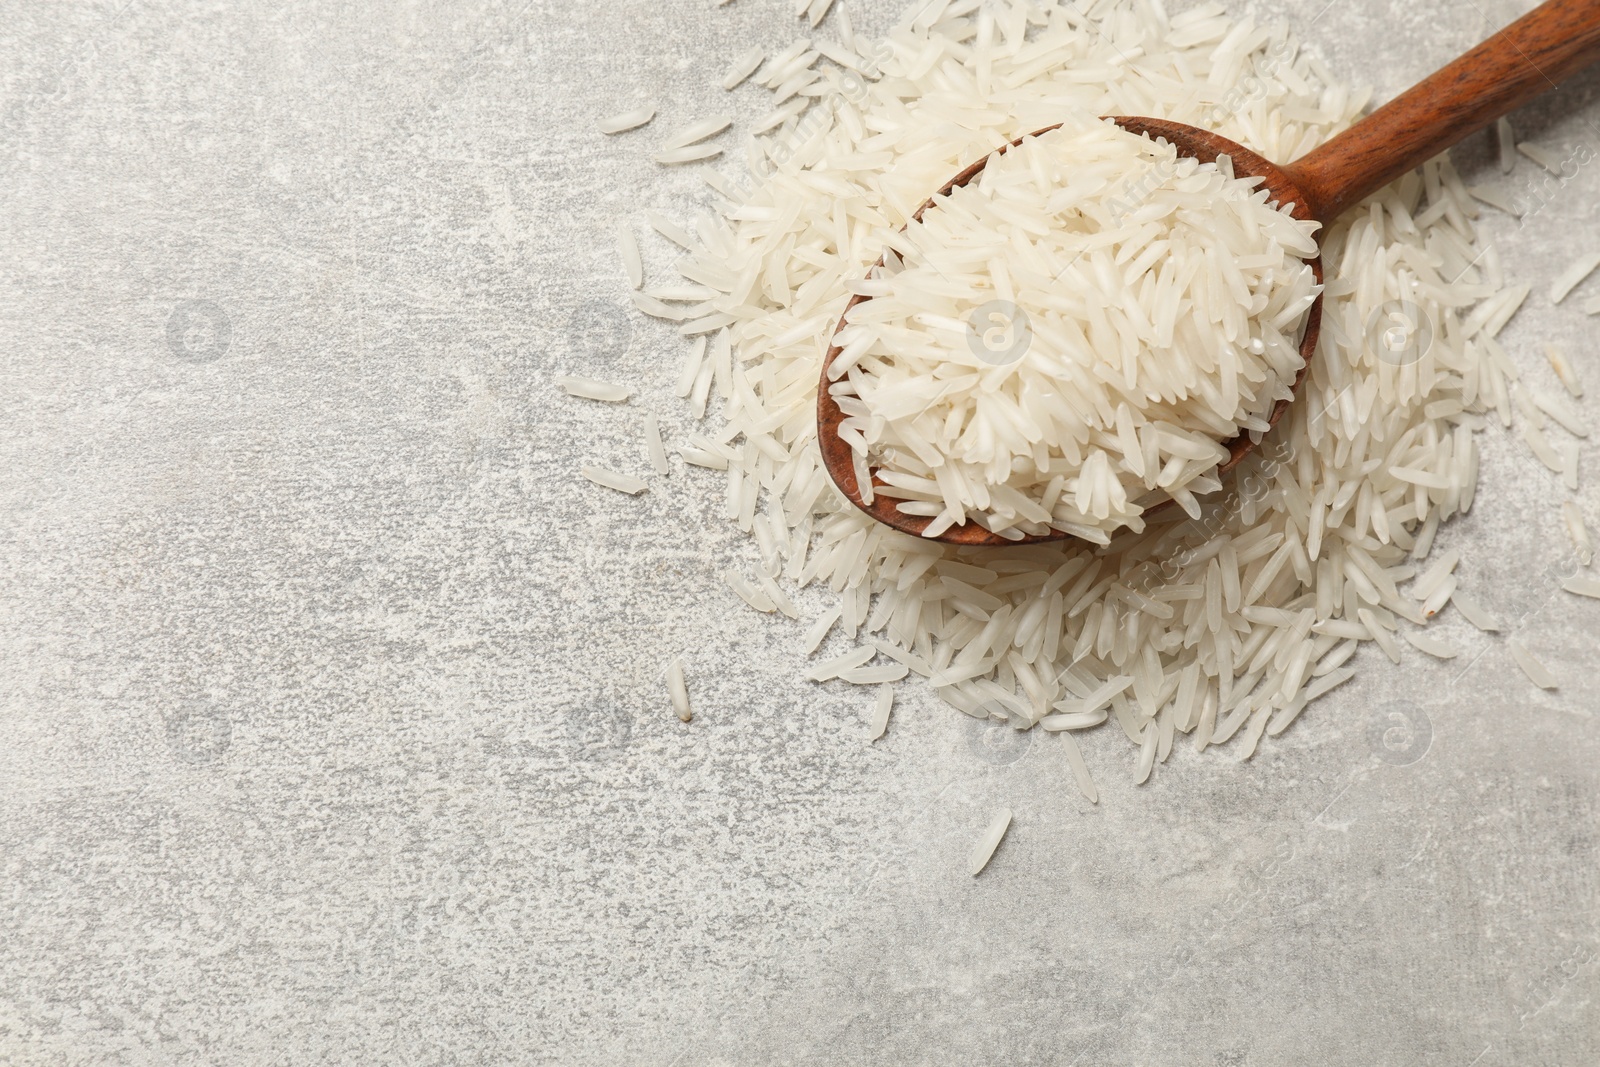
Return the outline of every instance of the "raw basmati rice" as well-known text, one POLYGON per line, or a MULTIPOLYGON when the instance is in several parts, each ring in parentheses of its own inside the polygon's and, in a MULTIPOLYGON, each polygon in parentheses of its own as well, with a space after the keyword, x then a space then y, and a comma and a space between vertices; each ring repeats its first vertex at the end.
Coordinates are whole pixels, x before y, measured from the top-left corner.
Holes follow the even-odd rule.
POLYGON ((653 413, 645 413, 643 431, 646 448, 646 456, 657 475, 666 476, 669 472, 667 457, 660 432, 658 417, 653 413))
POLYGON ((599 467, 585 466, 580 469, 583 476, 596 484, 631 495, 636 495, 645 491, 649 484, 635 477, 614 472, 599 467))
POLYGON ((1497 632, 1500 628, 1498 621, 1473 598, 1458 589, 1451 595, 1451 603, 1469 623, 1481 631, 1488 632, 1497 632))
POLYGON ((1135 769, 1135 784, 1142 784, 1147 781, 1154 765, 1159 736, 1159 732, 1156 720, 1152 718, 1145 721, 1141 737, 1139 759, 1135 769))
POLYGON ((661 146, 663 152, 682 149, 716 135, 729 127, 733 121, 730 117, 722 116, 699 121, 674 132, 668 136, 661 146))
POLYGON ((802 642, 803 649, 807 655, 814 653, 832 628, 838 621, 842 613, 841 607, 837 606, 829 609, 817 619, 802 642))
POLYGON ((728 469, 729 460, 722 455, 695 448, 679 448, 679 454, 686 463, 712 470, 724 471, 728 469))
POLYGON ((651 210, 646 212, 646 219, 654 229, 680 247, 686 250, 692 251, 698 248, 698 243, 686 230, 658 211, 651 210))
POLYGON ((616 230, 619 249, 626 274, 633 289, 639 289, 643 284, 643 269, 640 251, 631 227, 625 219, 618 219, 616 225, 616 230))
POLYGON ((1490 187, 1473 185, 1468 187, 1468 192, 1475 198, 1509 214, 1521 216, 1514 203, 1508 196, 1490 187))
POLYGON ((1050 731, 1066 731, 1091 728, 1105 722, 1108 717, 1108 712, 1103 709, 1097 711, 1089 712, 1057 713, 1044 716, 1038 725, 1043 729, 1050 731))
POLYGON ((1494 126, 1499 168, 1502 173, 1508 173, 1513 170, 1515 163, 1515 143, 1514 131, 1508 118, 1501 117, 1494 126))
POLYGON ((1531 396, 1538 409, 1568 432, 1577 437, 1584 438, 1588 436, 1588 429, 1575 414, 1563 404, 1536 392, 1531 396))
MULTIPOLYGON (((1321 340, 1298 403, 1224 486, 1194 500, 1196 518, 1173 508, 1111 533, 1101 548, 1075 543, 976 550, 943 546, 880 527, 843 500, 819 462, 814 430, 817 382, 832 326, 852 292, 871 310, 917 257, 899 232, 920 203, 955 171, 1025 133, 1062 121, 1081 131, 1106 114, 1142 113, 1212 127, 1273 159, 1294 159, 1348 125, 1365 97, 1336 84, 1279 29, 1232 23, 1208 7, 1169 20, 1155 5, 1105 2, 1083 11, 1014 0, 998 7, 936 3, 877 43, 843 42, 872 64, 815 66, 824 50, 803 39, 769 59, 758 82, 774 92, 773 113, 758 123, 742 174, 707 178, 727 204, 688 228, 651 212, 651 227, 689 251, 679 267, 686 284, 714 291, 685 299, 684 322, 727 343, 726 385, 706 333, 697 336, 677 384, 698 419, 714 400, 716 421, 683 454, 727 466, 727 516, 756 541, 762 574, 782 590, 822 586, 837 599, 804 637, 806 654, 839 641, 810 671, 821 680, 879 670, 878 654, 926 679, 961 713, 1058 731, 1081 789, 1095 799, 1073 734, 1111 718, 1138 747, 1145 774, 1187 732, 1197 749, 1277 735, 1311 703, 1353 676, 1356 643, 1371 639, 1398 662, 1397 621, 1417 623, 1451 603, 1481 629, 1495 621, 1455 589, 1454 563, 1406 595, 1442 524, 1472 507, 1478 470, 1475 436, 1492 410, 1505 425, 1546 416, 1515 384, 1516 366, 1493 339, 1528 298, 1473 236, 1474 201, 1445 157, 1399 179, 1317 236, 1329 278, 1321 340), (1366 341, 1367 324, 1400 292, 1433 327, 1432 345, 1408 361, 1379 358, 1366 341), (1233 109, 1204 102, 1250 69, 1253 91, 1233 109), (1007 17, 1028 32, 995 32, 1007 17), (865 280, 887 248, 886 271, 865 280)), ((1163 285, 1160 263, 1100 256, 1091 247, 1074 266, 1031 263, 1021 250, 1040 245, 1025 213, 1005 222, 1018 237, 1014 267, 991 272, 995 296, 1028 308, 1033 355, 1067 350, 1064 329, 1087 291, 1171 309, 1140 287, 1163 285), (1040 286, 1065 270, 1076 286, 1040 286)), ((1147 447, 1178 462, 1167 484, 1207 489, 1181 434, 1143 434, 1112 407, 1093 445, 1138 463, 1147 447)), ((887 460, 900 464, 899 500, 944 510, 951 464, 930 465, 945 427, 933 426, 887 460)), ((949 298, 930 282, 928 315, 954 318, 951 396, 989 375, 1002 384, 1021 371, 976 359, 949 298)), ((1010 186, 1031 180, 1032 159, 1047 163, 1041 139, 970 200, 1005 214, 1010 186)), ((1011 438, 1034 411, 1016 404, 985 422, 994 448, 1045 467, 1011 438)), ((1128 220, 1179 186, 1127 184, 1128 220)), ((730 575, 729 584, 758 611, 778 610, 765 589, 730 575)), ((883 369, 865 352, 854 354, 859 378, 883 369)), ((1047 509, 1078 495, 1063 476, 1047 509)), ((959 245, 936 245, 947 273, 958 260, 959 245)), ((1112 352, 1124 343, 1119 330, 1095 323, 1112 352)), ((1089 196, 1068 174, 1054 193, 1089 196)), ((1206 294, 1199 307, 1227 309, 1225 293, 1206 294)), ((1027 506, 1000 493, 1018 516, 1027 506)))
POLYGON ((725 90, 730 91, 736 88, 756 72, 765 58, 765 52, 759 45, 745 53, 734 62, 722 80, 721 87, 725 90))
POLYGON ((763 613, 771 613, 777 610, 776 606, 770 598, 743 576, 733 571, 726 571, 723 579, 737 595, 754 609, 763 613))
POLYGON ((992 158, 978 180, 956 189, 893 241, 897 268, 874 271, 878 293, 852 309, 836 340, 843 350, 829 369, 830 391, 846 415, 840 430, 886 484, 874 492, 905 500, 900 511, 937 517, 928 534, 969 521, 1011 536, 1059 528, 1100 541, 1123 525, 1139 532, 1145 497, 1176 498, 1196 517, 1200 509, 1189 494, 1215 488, 1214 468, 1229 456, 1222 444, 1246 430, 1262 431, 1301 368, 1297 326, 1319 289, 1304 258, 1316 255, 1313 227, 1267 204, 1258 179, 1235 179, 1225 158, 1207 166, 1105 121, 1073 122, 992 158), (1125 189, 1126 176, 1153 175, 1150 189, 1125 189))
POLYGON ((873 658, 878 653, 875 648, 869 646, 856 648, 819 663, 808 672, 807 677, 813 681, 824 681, 838 676, 841 672, 862 666, 873 658))
POLYGON ((1452 549, 1432 563, 1416 580, 1412 588, 1412 595, 1422 601, 1427 601, 1444 583, 1454 570, 1460 560, 1460 550, 1452 549))
POLYGON ((1541 663, 1516 639, 1510 639, 1508 646, 1514 661, 1531 682, 1540 689, 1551 690, 1558 688, 1558 682, 1554 675, 1541 663))
POLYGON ((1404 638, 1415 647, 1431 656, 1441 659, 1450 659, 1455 657, 1459 654, 1459 650, 1449 643, 1445 641, 1429 637, 1418 631, 1408 630, 1403 633, 1404 638))
POLYGON ((1563 583, 1563 589, 1576 595, 1597 599, 1600 599, 1600 579, 1579 576, 1566 579, 1563 583))
POLYGON ((879 686, 874 702, 869 728, 869 740, 874 741, 882 737, 886 731, 894 701, 894 685, 886 682, 879 686))
POLYGON ((1566 296, 1600 266, 1600 253, 1590 253, 1582 256, 1559 274, 1552 283, 1549 295, 1552 303, 1560 304, 1566 296))
POLYGON ((809 0, 809 8, 808 15, 810 26, 815 29, 823 21, 836 0, 809 0))
POLYGON ((692 715, 681 659, 674 659, 668 669, 667 676, 672 703, 679 720, 686 723, 691 721, 692 715))
POLYGON ((631 395, 631 390, 625 387, 582 376, 566 375, 557 377, 556 382, 569 395, 611 403, 626 402, 631 395))
POLYGON ((1069 767, 1080 790, 1091 803, 1098 804, 1098 792, 1082 755, 1080 748, 1070 732, 1062 732, 1060 735, 1062 748, 1069 767))
POLYGON ((903 679, 909 672, 909 668, 903 664, 861 667, 841 671, 838 676, 841 680, 858 685, 875 685, 883 683, 891 683, 903 679))
POLYGON ((1557 177, 1561 177, 1561 158, 1555 154, 1534 144, 1526 142, 1519 142, 1516 146, 1517 150, 1557 177))
POLYGON ((1561 511, 1564 527, 1575 548, 1580 563, 1585 566, 1591 565, 1593 555, 1593 545, 1581 512, 1575 502, 1569 500, 1562 503, 1561 511))
POLYGON ((647 315, 671 322, 681 322, 684 317, 684 312, 665 303, 653 294, 636 291, 629 295, 636 308, 647 315))
POLYGON ((655 110, 653 106, 647 106, 625 112, 602 120, 597 125, 602 134, 613 135, 640 127, 650 122, 654 118, 655 110))
POLYGON ((652 157, 655 162, 664 165, 675 165, 706 160, 721 155, 723 148, 713 144, 696 144, 674 149, 660 151, 652 157))
POLYGON ((988 864, 1010 825, 1013 815, 1011 809, 1003 807, 993 819, 973 849, 969 861, 970 874, 977 876, 988 864))
POLYGON ((1580 399, 1583 395, 1583 389, 1575 371, 1566 357, 1564 349, 1559 345, 1547 343, 1543 348, 1550 366, 1563 386, 1572 397, 1580 399))

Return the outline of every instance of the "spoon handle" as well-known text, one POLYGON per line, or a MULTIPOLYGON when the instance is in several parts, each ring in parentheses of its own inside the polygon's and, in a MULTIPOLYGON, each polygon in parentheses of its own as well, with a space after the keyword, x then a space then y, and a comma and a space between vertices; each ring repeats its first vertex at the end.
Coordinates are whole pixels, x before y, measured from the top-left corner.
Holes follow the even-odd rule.
POLYGON ((1600 0, 1549 0, 1342 133, 1284 169, 1307 197, 1312 216, 1329 223, 1351 205, 1562 81, 1600 58, 1600 0))

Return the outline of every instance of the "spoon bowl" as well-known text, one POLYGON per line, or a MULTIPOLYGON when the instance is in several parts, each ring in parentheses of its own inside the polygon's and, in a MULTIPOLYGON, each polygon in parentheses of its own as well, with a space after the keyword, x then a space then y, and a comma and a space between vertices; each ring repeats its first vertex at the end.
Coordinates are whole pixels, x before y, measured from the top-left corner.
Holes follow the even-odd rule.
MULTIPOLYGON (((933 517, 902 514, 897 499, 875 493, 868 503, 859 482, 851 445, 840 436, 839 428, 845 417, 831 393, 828 369, 843 349, 836 341, 853 308, 872 297, 855 294, 847 304, 834 332, 835 341, 825 355, 818 393, 818 438, 824 464, 837 487, 853 504, 878 521, 910 535, 923 536, 933 517)), ((1223 154, 1230 157, 1236 177, 1261 176, 1271 202, 1294 205, 1290 213, 1297 219, 1312 219, 1304 197, 1285 170, 1221 135, 1180 123, 1145 117, 1114 117, 1109 120, 1130 133, 1165 139, 1179 154, 1210 164, 1223 154)), ((1074 539, 1074 535, 1061 531, 1005 537, 970 521, 944 531, 933 539, 952 544, 992 546, 1039 543, 1074 539)), ((941 198, 976 178, 993 158, 1022 143, 1060 128, 1058 123, 1014 140, 960 172, 916 210, 911 219, 916 222, 941 198)), ((1291 388, 1297 393, 1307 372, 1320 335, 1322 299, 1320 292, 1305 314, 1300 348, 1301 368, 1291 388)), ((1257 440, 1245 432, 1224 444, 1229 456, 1217 467, 1218 476, 1227 476, 1257 445, 1257 440)), ((1267 421, 1274 427, 1288 410, 1290 401, 1285 398, 1275 405, 1267 421)), ((1147 517, 1174 505, 1174 500, 1167 498, 1144 508, 1147 517)), ((1324 279, 1320 256, 1308 261, 1319 287, 1324 279)), ((873 270, 883 265, 881 257, 873 270)))

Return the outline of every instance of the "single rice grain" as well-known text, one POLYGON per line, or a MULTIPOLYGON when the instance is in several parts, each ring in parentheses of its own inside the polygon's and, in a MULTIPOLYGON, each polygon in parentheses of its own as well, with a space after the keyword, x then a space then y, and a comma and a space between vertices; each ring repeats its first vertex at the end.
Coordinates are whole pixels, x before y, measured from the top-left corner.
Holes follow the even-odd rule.
POLYGON ((653 107, 647 106, 618 114, 602 120, 597 125, 602 134, 613 135, 640 127, 650 122, 656 113, 653 107))
POLYGON ((1600 266, 1600 252, 1585 254, 1564 269, 1552 282, 1549 293, 1551 303, 1560 304, 1566 296, 1600 266))
POLYGON ((669 666, 667 674, 671 699, 678 718, 685 723, 691 721, 692 716, 681 659, 675 659, 669 666))
POLYGON ((893 684, 886 682, 880 685, 874 701, 869 727, 869 740, 876 740, 882 737, 886 731, 894 701, 895 690, 893 684))
POLYGON ((994 817, 973 849, 969 859, 969 871, 975 877, 987 866, 1007 831, 1012 820, 1012 811, 1008 808, 1002 808, 994 817))
POLYGON ((1063 752, 1075 781, 1083 795, 1092 803, 1098 804, 1098 791, 1083 758, 1080 747, 1069 731, 1060 733, 1063 752))
POLYGON ((1541 663, 1516 639, 1512 639, 1507 643, 1512 656, 1517 665, 1533 684, 1542 690, 1552 690, 1558 687, 1557 678, 1541 663))
POLYGON ((566 375, 557 377, 556 382, 569 395, 611 403, 619 403, 627 401, 631 395, 631 390, 625 387, 582 376, 566 375))
POLYGON ((580 473, 590 481, 602 486, 631 495, 636 495, 645 491, 648 487, 648 483, 635 477, 592 466, 583 466, 580 473))

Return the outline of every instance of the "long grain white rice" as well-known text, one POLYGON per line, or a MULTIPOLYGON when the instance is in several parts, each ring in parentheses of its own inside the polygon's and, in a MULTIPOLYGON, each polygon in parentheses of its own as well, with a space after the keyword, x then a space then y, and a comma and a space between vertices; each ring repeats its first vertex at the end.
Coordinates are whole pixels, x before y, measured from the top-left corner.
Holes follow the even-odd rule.
POLYGON ((1516 146, 1517 150, 1557 177, 1561 177, 1561 157, 1537 145, 1527 142, 1519 142, 1516 146))
POLYGON ((648 483, 635 477, 592 466, 583 466, 580 473, 590 481, 602 486, 635 496, 648 488, 648 483))
POLYGON ((876 649, 869 646, 856 648, 818 663, 807 674, 807 678, 813 681, 825 681, 838 676, 841 672, 862 666, 869 661, 877 654, 876 649))
POLYGON ((1459 655, 1459 650, 1448 642, 1428 636, 1419 631, 1408 630, 1403 633, 1404 638, 1413 646, 1431 656, 1441 659, 1450 659, 1459 655))
POLYGON ((687 723, 693 719, 685 679, 682 659, 674 659, 669 666, 667 674, 670 695, 674 709, 680 721, 687 723))
POLYGON ((894 701, 895 690, 893 684, 886 682, 879 686, 874 702, 869 727, 869 739, 874 741, 882 737, 886 731, 894 701))
POLYGON ((1540 689, 1551 690, 1558 688, 1558 679, 1541 663, 1516 639, 1508 640, 1508 646, 1514 661, 1531 682, 1540 689))
POLYGON ((643 126, 651 121, 655 113, 654 106, 646 106, 609 117, 600 121, 597 125, 602 134, 613 135, 643 126))
POLYGON ((1351 639, 1341 640, 1316 663, 1311 673, 1313 678, 1320 678, 1336 670, 1343 665, 1352 657, 1359 647, 1358 641, 1351 639))
POLYGON ((683 321, 685 314, 682 310, 671 306, 649 293, 635 291, 629 295, 634 306, 646 315, 674 323, 683 321))
POLYGON ((1002 808, 994 817, 973 849, 969 859, 969 871, 975 877, 987 866, 1010 825, 1013 815, 1010 808, 1002 808))
POLYGON ((1600 600, 1600 579, 1578 576, 1564 580, 1562 589, 1577 595, 1600 600))
POLYGON ((1038 725, 1043 729, 1049 731, 1067 731, 1092 728, 1105 722, 1108 717, 1108 712, 1102 709, 1092 712, 1059 713, 1043 716, 1038 725))
POLYGON ((895 682, 907 677, 909 670, 904 664, 890 664, 892 665, 870 666, 853 668, 841 671, 838 676, 841 680, 858 685, 876 685, 895 682))
POLYGON ((1543 344, 1543 350, 1553 371, 1568 393, 1575 398, 1581 398, 1583 393, 1582 385, 1562 346, 1551 343, 1543 344))
POLYGON ((1451 595, 1451 603, 1469 623, 1481 631, 1488 632, 1497 632, 1501 628, 1497 619, 1468 594, 1458 589, 1451 595))
POLYGON ((729 462, 727 458, 719 454, 696 448, 679 448, 679 455, 689 464, 711 470, 727 471, 729 462))
POLYGON ((1508 118, 1502 118, 1496 121, 1495 130, 1499 168, 1502 173, 1508 173, 1513 170, 1515 163, 1515 148, 1516 144, 1513 128, 1508 118))
POLYGON ((1062 732, 1060 735, 1063 752, 1069 767, 1080 790, 1091 803, 1098 804, 1098 791, 1085 762, 1080 748, 1070 732, 1062 732))
MULTIPOLYGON (((1243 736, 1243 742, 1239 757, 1241 761, 1252 758, 1258 747, 1261 738, 1268 727, 1274 706, 1268 702, 1255 709, 1252 713, 1243 736)), ((1301 703, 1297 700, 1288 706, 1285 713, 1292 713, 1301 703)))
POLYGON ((815 28, 821 23, 835 3, 835 0, 810 0, 807 15, 811 27, 815 28))
POLYGON ((1384 652, 1392 662, 1400 663, 1400 650, 1390 633, 1378 620, 1370 609, 1362 608, 1357 610, 1357 616, 1371 638, 1384 652))
POLYGON ((675 165, 700 161, 716 157, 722 153, 723 148, 714 144, 697 144, 658 152, 652 157, 655 162, 664 165, 675 165))
POLYGON ((640 251, 633 231, 626 219, 618 219, 616 223, 616 231, 619 250, 627 277, 632 288, 639 289, 643 284, 643 269, 640 251))
POLYGON ((1521 215, 1514 202, 1510 197, 1496 189, 1486 186, 1474 185, 1468 187, 1468 191, 1473 197, 1511 215, 1521 215))
MULTIPOLYGON (((1451 601, 1458 583, 1454 576, 1447 576, 1431 591, 1423 602, 1419 613, 1421 619, 1413 617, 1411 621, 1420 623, 1435 616, 1451 601)), ((1398 608, 1403 605, 1396 604, 1392 607, 1398 608)), ((1381 646, 1383 640, 1378 639, 1381 646)))
POLYGON ((643 432, 646 448, 646 455, 652 467, 658 475, 665 476, 670 472, 665 449, 660 432, 658 416, 654 413, 645 413, 643 425, 643 432))
POLYGON ((1535 391, 1531 397, 1538 409, 1574 436, 1582 438, 1589 436, 1587 426, 1569 409, 1565 405, 1535 391))
POLYGON ((1135 770, 1135 784, 1143 784, 1148 778, 1154 765, 1159 737, 1159 730, 1155 719, 1148 719, 1145 723, 1141 737, 1140 755, 1135 770))
POLYGON ((1560 273, 1552 283, 1549 293, 1551 303, 1560 304, 1572 290, 1580 284, 1600 266, 1600 252, 1584 254, 1560 273))
POLYGON ((1444 580, 1450 576, 1461 559, 1459 550, 1452 549, 1432 563, 1416 580, 1411 593, 1419 599, 1425 601, 1444 584, 1444 580))
POLYGON ((646 219, 656 231, 684 249, 691 251, 698 249, 698 242, 683 228, 659 211, 652 210, 646 212, 646 219))
MULTIPOLYGON (((1027 33, 978 32, 987 15, 968 2, 933 6, 879 43, 845 43, 862 56, 873 55, 869 75, 802 40, 769 59, 759 80, 776 98, 771 116, 757 123, 751 157, 760 173, 710 179, 728 205, 689 228, 651 213, 651 226, 685 248, 684 285, 713 290, 684 298, 681 316, 690 330, 723 330, 731 343, 725 394, 718 359, 696 352, 680 378, 693 412, 717 417, 703 439, 687 445, 698 457, 727 465, 727 513, 759 546, 764 572, 784 590, 810 586, 838 599, 805 640, 808 655, 837 629, 848 643, 821 673, 828 679, 868 667, 875 654, 929 678, 953 708, 1020 726, 1049 724, 1072 753, 1090 718, 1115 719, 1153 765, 1186 732, 1200 750, 1242 731, 1244 753, 1355 672, 1347 663, 1360 640, 1376 640, 1397 661, 1397 621, 1454 603, 1473 622, 1453 573, 1432 577, 1428 596, 1402 584, 1417 579, 1441 525, 1472 507, 1478 470, 1475 435, 1494 411, 1506 424, 1546 417, 1516 382, 1516 366, 1493 338, 1524 304, 1530 288, 1504 279, 1498 258, 1475 238, 1468 191, 1445 158, 1402 178, 1316 237, 1328 272, 1321 343, 1298 403, 1219 491, 1183 457, 1184 434, 1142 434, 1112 407, 1086 443, 1195 489, 1196 519, 1173 510, 1142 516, 1143 530, 1084 530, 1110 543, 971 550, 933 544, 877 526, 844 501, 820 466, 815 438, 816 382, 833 323, 852 291, 874 296, 857 307, 866 318, 916 257, 898 232, 921 201, 959 168, 1014 138, 1059 120, 1084 129, 1099 115, 1136 112, 1214 127, 1271 158, 1294 159, 1349 124, 1365 96, 1328 83, 1325 74, 1278 31, 1239 30, 1229 53, 1218 52, 1231 24, 1217 13, 1169 19, 1153 6, 1109 1, 1066 19, 1019 0, 1027 33), (1431 346, 1412 361, 1379 359, 1366 342, 1386 303, 1403 293, 1433 327, 1431 346), (1255 69, 1254 90, 1235 110, 1213 111, 1214 88, 1255 69), (889 247, 888 270, 867 282, 868 270, 889 247)), ((1035 221, 1010 198, 1049 162, 1043 139, 996 164, 971 199, 1018 237, 999 270, 959 263, 961 243, 930 242, 941 269, 987 270, 996 295, 1028 310, 1033 341, 1025 356, 1069 350, 1068 322, 1095 322, 1091 349, 1119 352, 1123 333, 1075 305, 1085 293, 1119 312, 1142 306, 1170 311, 1170 299, 1142 288, 1162 285, 1163 254, 1133 246, 1121 262, 1086 248, 1079 262, 1031 262, 1025 248, 1051 247, 1025 225, 1035 221)), ((930 425, 896 457, 865 451, 880 471, 884 462, 898 463, 906 505, 945 508, 950 463, 918 470, 912 443, 938 455, 944 425, 930 425)), ((1125 187, 1091 191, 1069 171, 1051 185, 1063 204, 1103 203, 1121 191, 1124 223, 1178 189, 1172 174, 1142 185, 1140 174, 1125 187)), ((963 330, 946 329, 952 392, 995 381, 982 400, 1024 395, 1005 390, 1028 364, 987 365, 970 350, 963 330)), ((1000 406, 984 423, 996 452, 1042 466, 1028 446, 1038 404, 1000 406)), ((1067 477, 1048 501, 1109 511, 1110 483, 1067 486, 1067 477)), ((923 314, 965 325, 934 277, 923 314)), ((1197 294, 1196 308, 1228 315, 1225 291, 1197 294)), ((859 376, 883 377, 880 356, 852 353, 859 376)), ((766 591, 741 578, 748 600, 761 610, 778 610, 766 591)), ((927 318, 894 343, 931 336, 941 327, 927 318)), ((923 398, 953 411, 950 395, 923 398)))
POLYGON ((1354 668, 1343 667, 1317 679, 1308 686, 1305 695, 1308 701, 1315 700, 1354 677, 1355 672, 1354 668))
POLYGON ((755 73, 765 58, 765 51, 759 46, 755 46, 740 56, 730 67, 721 82, 721 87, 728 91, 733 90, 755 73))
POLYGON ((804 652, 808 655, 814 652, 820 645, 832 628, 840 619, 842 612, 841 607, 836 606, 829 609, 813 623, 802 643, 804 652))
POLYGON ((732 124, 732 118, 725 116, 719 116, 695 122, 668 135, 660 147, 664 153, 685 148, 712 137, 726 129, 732 124))
POLYGON ((1568 500, 1561 505, 1562 522, 1568 535, 1573 544, 1580 562, 1585 566, 1589 566, 1593 558, 1593 543, 1586 526, 1582 513, 1574 501, 1568 500))
POLYGON ((619 403, 627 401, 631 395, 631 390, 626 387, 582 376, 572 375, 565 375, 557 377, 556 382, 569 395, 611 403, 619 403))
POLYGON ((724 573, 724 580, 735 593, 750 606, 759 612, 771 613, 777 610, 776 606, 766 594, 742 575, 730 570, 724 573))
POLYGON ((1214 485, 1210 472, 1228 455, 1219 443, 1251 428, 1260 429, 1300 368, 1297 327, 1317 290, 1303 257, 1315 254, 1312 228, 1265 203, 1256 179, 1234 179, 1226 161, 1203 165, 1104 121, 1075 122, 992 158, 980 180, 957 189, 893 242, 902 266, 881 276, 884 292, 852 310, 837 340, 845 351, 830 368, 831 392, 847 410, 841 431, 905 503, 901 511, 939 516, 934 528, 973 520, 996 532, 1143 530, 1141 497, 1176 497, 1197 517, 1190 490, 1214 485), (1119 178, 1142 170, 1171 179, 1129 190, 1119 178), (1060 291, 1106 293, 1108 303, 1061 300, 1060 291), (1075 183, 1096 183, 1102 192, 1071 194, 1075 183))

